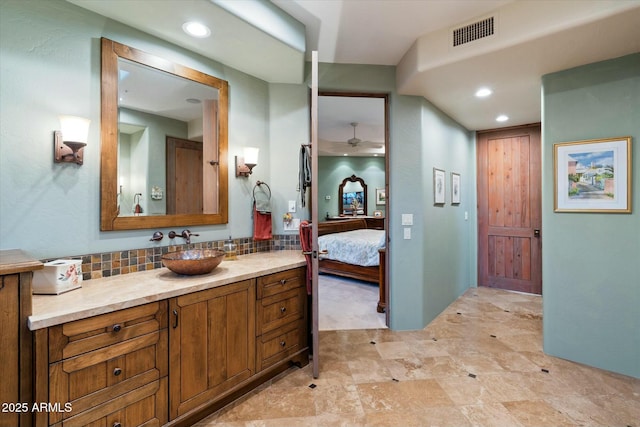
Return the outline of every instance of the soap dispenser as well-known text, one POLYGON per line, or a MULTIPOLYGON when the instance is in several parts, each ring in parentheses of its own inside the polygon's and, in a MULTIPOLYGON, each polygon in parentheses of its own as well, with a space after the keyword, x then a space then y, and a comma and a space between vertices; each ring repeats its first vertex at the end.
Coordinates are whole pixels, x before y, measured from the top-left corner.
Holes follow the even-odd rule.
POLYGON ((224 253, 225 255, 224 259, 227 260, 236 260, 237 258, 237 246, 233 241, 229 235, 229 239, 225 241, 223 248, 224 253))

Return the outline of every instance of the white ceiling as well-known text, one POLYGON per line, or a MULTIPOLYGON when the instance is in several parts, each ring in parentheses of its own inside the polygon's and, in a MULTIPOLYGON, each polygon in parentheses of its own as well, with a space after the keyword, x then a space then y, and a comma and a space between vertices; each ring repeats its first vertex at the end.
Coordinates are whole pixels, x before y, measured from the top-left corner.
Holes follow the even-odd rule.
MULTIPOLYGON (((384 65, 397 65, 397 89, 400 94, 423 96, 469 130, 489 129, 541 121, 541 75, 640 51, 640 0, 286 0, 274 0, 270 3, 253 0, 164 0, 124 0, 118 3, 127 7, 114 8, 112 0, 67 0, 76 4, 271 82, 301 83, 303 76, 305 52, 308 60, 312 51, 317 49, 320 62, 384 65), (306 52, 277 36, 258 29, 258 20, 250 24, 214 3, 231 4, 236 11, 244 9, 269 14, 275 5, 303 24, 306 30, 306 52), (495 16, 496 34, 455 48, 450 47, 450 30, 489 16, 495 16), (181 32, 183 21, 194 18, 212 25, 213 38, 193 39, 181 32), (490 86, 495 93, 487 99, 477 99, 472 95, 479 86, 490 86), (495 121, 497 114, 506 114, 511 118, 502 124, 495 121)), ((366 131, 367 120, 347 114, 355 108, 347 107, 340 121, 347 124, 345 140, 353 136, 350 122, 363 122, 357 129, 359 139, 366 131)))

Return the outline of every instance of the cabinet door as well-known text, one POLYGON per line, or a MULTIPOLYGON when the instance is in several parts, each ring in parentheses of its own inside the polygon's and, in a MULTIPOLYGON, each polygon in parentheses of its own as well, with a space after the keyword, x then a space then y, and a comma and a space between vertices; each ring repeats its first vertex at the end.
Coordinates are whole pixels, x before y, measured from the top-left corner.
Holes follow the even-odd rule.
POLYGON ((0 359, 3 371, 3 379, 0 383, 0 403, 10 405, 14 404, 18 407, 5 408, 6 412, 0 410, 0 426, 17 426, 21 407, 16 404, 20 403, 19 386, 19 354, 16 347, 19 342, 19 323, 18 274, 1 277, 0 289, 0 343, 0 359))
POLYGON ((223 286, 175 298, 170 301, 170 325, 169 329, 170 367, 170 417, 173 419, 204 403, 211 402, 226 391, 252 376, 255 371, 255 287, 254 280, 248 280, 237 283, 223 286))

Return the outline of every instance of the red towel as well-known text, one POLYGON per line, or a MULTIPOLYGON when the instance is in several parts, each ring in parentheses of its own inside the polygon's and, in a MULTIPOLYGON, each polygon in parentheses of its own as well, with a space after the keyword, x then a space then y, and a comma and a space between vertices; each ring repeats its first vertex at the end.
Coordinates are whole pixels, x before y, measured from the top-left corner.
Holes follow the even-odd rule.
POLYGON ((272 238, 272 218, 270 212, 261 212, 256 209, 256 205, 254 201, 253 211, 254 233, 253 240, 268 240, 272 238))
POLYGON ((312 261, 311 257, 312 245, 312 230, 311 225, 307 220, 302 220, 299 229, 300 240, 301 244, 301 248, 304 254, 305 259, 307 264, 307 275, 306 280, 307 294, 310 295, 312 294, 312 261))

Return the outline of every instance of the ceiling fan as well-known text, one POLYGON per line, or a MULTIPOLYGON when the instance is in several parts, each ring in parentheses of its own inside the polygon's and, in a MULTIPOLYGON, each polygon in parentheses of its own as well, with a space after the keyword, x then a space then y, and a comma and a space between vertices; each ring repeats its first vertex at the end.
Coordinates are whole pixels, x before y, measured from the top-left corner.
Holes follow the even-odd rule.
POLYGON ((358 122, 351 122, 350 124, 353 128, 353 138, 351 138, 346 142, 353 147, 359 146, 357 145, 362 142, 362 140, 356 137, 356 127, 358 126, 358 122))

